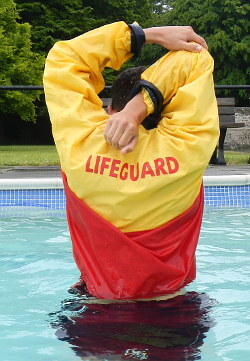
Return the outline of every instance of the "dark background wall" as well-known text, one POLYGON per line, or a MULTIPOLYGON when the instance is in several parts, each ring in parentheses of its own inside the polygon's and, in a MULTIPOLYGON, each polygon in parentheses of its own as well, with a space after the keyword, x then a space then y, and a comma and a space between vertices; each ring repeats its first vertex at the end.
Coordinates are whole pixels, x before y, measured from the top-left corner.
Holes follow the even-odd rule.
POLYGON ((18 115, 14 114, 0 114, 0 145, 49 145, 54 144, 51 129, 51 125, 48 114, 47 109, 45 105, 44 97, 43 96, 41 102, 37 103, 38 110, 38 114, 36 122, 31 122, 23 121, 18 115))

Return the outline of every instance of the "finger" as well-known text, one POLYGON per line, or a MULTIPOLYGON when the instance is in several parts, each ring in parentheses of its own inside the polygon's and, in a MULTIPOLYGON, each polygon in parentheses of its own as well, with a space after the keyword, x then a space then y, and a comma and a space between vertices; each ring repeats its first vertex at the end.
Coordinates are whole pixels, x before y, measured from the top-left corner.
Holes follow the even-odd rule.
POLYGON ((118 127, 115 131, 112 137, 111 141, 111 145, 115 148, 119 148, 119 142, 122 137, 123 137, 124 133, 125 130, 121 127, 118 127))
POLYGON ((133 137, 129 143, 130 144, 128 144, 124 147, 121 149, 121 153, 124 154, 128 153, 133 151, 136 145, 138 140, 138 136, 134 136, 136 137, 133 137))
POLYGON ((136 136, 134 132, 129 131, 127 128, 121 137, 118 143, 118 147, 121 149, 127 146, 132 140, 135 136, 136 136))
POLYGON ((104 135, 103 133, 105 139, 106 139, 107 142, 107 135, 111 127, 112 123, 108 121, 106 124, 104 131, 104 135))
POLYGON ((191 52, 200 52, 202 50, 202 46, 196 43, 190 42, 182 42, 181 45, 181 49, 191 52))
POLYGON ((115 134, 117 128, 117 124, 115 121, 110 127, 106 134, 106 141, 110 144, 112 144, 112 139, 114 134, 115 134))
POLYGON ((208 47, 206 41, 200 36, 194 32, 193 31, 191 39, 189 39, 189 41, 193 41, 198 44, 200 45, 207 50, 208 50, 208 47))

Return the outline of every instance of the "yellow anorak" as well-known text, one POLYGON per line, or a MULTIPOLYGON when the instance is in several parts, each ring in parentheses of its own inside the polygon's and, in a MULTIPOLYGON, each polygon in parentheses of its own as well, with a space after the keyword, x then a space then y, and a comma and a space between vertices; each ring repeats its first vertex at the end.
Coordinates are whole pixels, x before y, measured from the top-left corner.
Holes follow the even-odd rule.
MULTIPOLYGON (((117 22, 89 32, 72 40, 58 42, 49 53, 45 68, 44 81, 47 103, 52 124, 54 138, 60 158, 62 170, 66 175, 71 190, 93 210, 124 232, 143 230, 158 227, 182 213, 192 205, 199 192, 203 173, 215 148, 218 137, 218 115, 212 74, 213 70, 213 61, 206 49, 199 53, 191 53, 184 51, 170 52, 151 66, 143 73, 142 78, 154 84, 164 96, 165 106, 159 126, 152 130, 145 130, 141 125, 139 131, 139 142, 135 150, 130 154, 122 155, 119 150, 115 150, 104 140, 103 133, 108 115, 102 108, 102 102, 97 94, 104 88, 104 81, 101 72, 106 66, 118 70, 126 60, 132 56, 130 52, 130 30, 124 22, 117 22), (163 167, 157 170, 155 162, 163 167)), ((153 110, 152 103, 145 94, 145 101, 151 114, 153 110)))

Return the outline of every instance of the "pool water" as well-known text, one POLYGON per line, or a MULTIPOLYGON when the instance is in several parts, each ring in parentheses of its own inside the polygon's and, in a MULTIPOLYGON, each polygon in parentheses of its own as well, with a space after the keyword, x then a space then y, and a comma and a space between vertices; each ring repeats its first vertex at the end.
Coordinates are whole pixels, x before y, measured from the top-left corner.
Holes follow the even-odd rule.
POLYGON ((250 361, 250 297, 249 284, 250 258, 249 253, 250 247, 249 238, 250 209, 218 209, 206 207, 197 255, 197 280, 187 287, 187 293, 173 301, 104 305, 87 304, 84 298, 67 293, 68 288, 78 280, 78 273, 71 254, 71 244, 65 218, 48 217, 37 217, 1 218, 0 223, 0 270, 0 329, 1 361, 40 361, 115 360, 190 361, 194 360, 211 361, 250 361))

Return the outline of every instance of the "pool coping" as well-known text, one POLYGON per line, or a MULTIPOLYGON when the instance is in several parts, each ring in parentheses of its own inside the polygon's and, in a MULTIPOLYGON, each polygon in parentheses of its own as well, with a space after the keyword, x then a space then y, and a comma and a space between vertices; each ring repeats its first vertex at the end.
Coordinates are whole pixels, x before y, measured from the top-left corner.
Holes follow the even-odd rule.
MULTIPOLYGON (((50 178, 23 178, 15 179, 11 178, 7 179, 0 179, 0 190, 23 189, 63 189, 63 183, 61 177, 52 177, 50 178)), ((203 180, 204 186, 231 186, 250 185, 250 174, 245 174, 243 175, 231 175, 209 176, 203 176, 203 180)))

